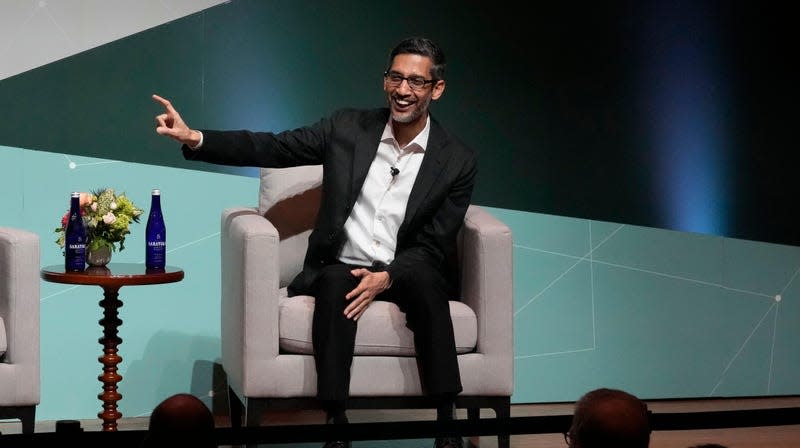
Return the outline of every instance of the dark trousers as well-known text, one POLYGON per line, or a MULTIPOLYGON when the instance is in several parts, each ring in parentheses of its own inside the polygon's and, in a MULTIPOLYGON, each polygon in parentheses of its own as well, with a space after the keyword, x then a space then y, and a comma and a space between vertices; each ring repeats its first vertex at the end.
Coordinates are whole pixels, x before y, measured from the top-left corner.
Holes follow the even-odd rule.
MULTIPOLYGON (((421 381, 425 393, 434 396, 453 396, 462 390, 448 300, 454 297, 454 290, 439 273, 432 269, 421 267, 410 282, 394 281, 390 288, 377 296, 375 300, 386 300, 397 304, 406 315, 407 325, 413 332, 421 381)), ((359 279, 350 274, 350 270, 357 267, 344 264, 333 264, 323 269, 312 288, 315 301, 312 329, 312 336, 318 380, 318 398, 324 401, 332 401, 345 405, 349 394, 350 372, 354 351, 357 322, 344 316, 344 310, 349 302, 344 296, 358 285, 359 279)))

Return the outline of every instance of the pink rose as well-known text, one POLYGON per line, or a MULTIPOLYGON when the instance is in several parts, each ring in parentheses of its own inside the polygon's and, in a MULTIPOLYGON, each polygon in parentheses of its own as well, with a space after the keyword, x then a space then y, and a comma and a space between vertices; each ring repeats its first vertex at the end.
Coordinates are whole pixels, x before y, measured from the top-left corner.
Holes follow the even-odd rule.
POLYGON ((114 223, 116 221, 116 217, 113 213, 109 211, 106 215, 103 216, 103 222, 106 224, 110 225, 114 223))
POLYGON ((62 218, 61 222, 62 226, 62 228, 66 228, 69 218, 69 211, 67 211, 62 218))
POLYGON ((81 192, 80 195, 79 203, 82 208, 85 205, 90 204, 92 201, 92 195, 91 193, 87 193, 81 192))

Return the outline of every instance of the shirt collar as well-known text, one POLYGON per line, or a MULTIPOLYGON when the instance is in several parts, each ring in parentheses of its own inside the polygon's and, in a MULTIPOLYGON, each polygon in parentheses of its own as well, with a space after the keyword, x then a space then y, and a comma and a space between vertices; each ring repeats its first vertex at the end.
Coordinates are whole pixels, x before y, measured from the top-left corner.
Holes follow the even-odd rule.
MULTIPOLYGON (((426 150, 430 132, 430 125, 431 119, 429 113, 426 119, 426 124, 422 131, 410 142, 406 147, 401 149, 401 151, 408 152, 420 151, 423 152, 426 150)), ((399 147, 393 133, 393 129, 391 125, 391 116, 385 127, 381 138, 381 142, 387 143, 391 142, 395 147, 399 147)))

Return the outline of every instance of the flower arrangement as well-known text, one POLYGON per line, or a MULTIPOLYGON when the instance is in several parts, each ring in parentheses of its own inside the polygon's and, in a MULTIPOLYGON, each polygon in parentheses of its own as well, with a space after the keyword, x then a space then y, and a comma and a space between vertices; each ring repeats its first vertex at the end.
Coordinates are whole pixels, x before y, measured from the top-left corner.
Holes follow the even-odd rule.
MULTIPOLYGON (((124 250, 124 243, 126 235, 130 233, 129 226, 132 222, 138 222, 143 211, 134 205, 124 194, 116 195, 114 189, 104 188, 93 192, 80 194, 80 212, 86 226, 87 238, 87 250, 95 251, 105 246, 116 252, 116 243, 119 243, 119 251, 124 250)), ((63 250, 65 243, 65 233, 69 215, 69 209, 61 220, 61 226, 55 229, 55 232, 60 234, 56 242, 63 250)))

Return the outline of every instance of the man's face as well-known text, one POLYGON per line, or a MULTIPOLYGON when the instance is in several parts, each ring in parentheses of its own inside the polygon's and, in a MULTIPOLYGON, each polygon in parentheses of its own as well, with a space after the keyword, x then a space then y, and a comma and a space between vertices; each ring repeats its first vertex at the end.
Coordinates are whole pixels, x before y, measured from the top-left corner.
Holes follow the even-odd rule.
POLYGON ((391 82, 392 77, 414 78, 427 81, 431 80, 429 72, 433 62, 427 57, 414 54, 399 54, 393 59, 392 64, 388 71, 389 76, 384 78, 384 90, 387 94, 387 99, 391 112, 392 120, 401 123, 411 123, 427 117, 427 111, 431 100, 437 100, 442 94, 444 90, 444 80, 426 83, 418 88, 413 88, 407 80, 401 80, 398 86, 391 82))

